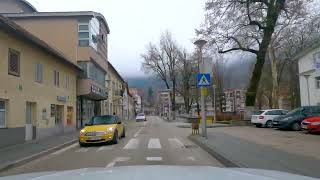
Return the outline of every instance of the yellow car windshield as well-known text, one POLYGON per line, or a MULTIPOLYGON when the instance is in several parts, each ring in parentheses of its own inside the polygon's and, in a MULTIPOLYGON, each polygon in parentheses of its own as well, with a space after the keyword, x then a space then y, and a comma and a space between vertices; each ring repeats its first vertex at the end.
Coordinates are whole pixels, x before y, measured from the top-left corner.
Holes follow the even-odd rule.
POLYGON ((115 124, 116 122, 115 117, 110 115, 105 115, 107 116, 100 116, 92 117, 90 121, 89 125, 98 125, 111 124, 115 124))

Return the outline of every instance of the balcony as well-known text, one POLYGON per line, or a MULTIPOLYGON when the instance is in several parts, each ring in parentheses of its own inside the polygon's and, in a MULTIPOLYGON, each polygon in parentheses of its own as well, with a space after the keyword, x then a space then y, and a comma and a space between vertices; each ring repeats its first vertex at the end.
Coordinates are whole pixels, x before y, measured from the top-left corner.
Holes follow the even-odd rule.
POLYGON ((101 100, 105 100, 108 98, 107 89, 104 87, 100 85, 91 79, 78 79, 77 82, 77 96, 85 96, 93 100, 97 100, 97 101, 101 100))
POLYGON ((91 47, 78 47, 78 61, 88 61, 92 60, 102 68, 102 69, 106 71, 108 68, 107 59, 105 59, 95 50, 91 47))

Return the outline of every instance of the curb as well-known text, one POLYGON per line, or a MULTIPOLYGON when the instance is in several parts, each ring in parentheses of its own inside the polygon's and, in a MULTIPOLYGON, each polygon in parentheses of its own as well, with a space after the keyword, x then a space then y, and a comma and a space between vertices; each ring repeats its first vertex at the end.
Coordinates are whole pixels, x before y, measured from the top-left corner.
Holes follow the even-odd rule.
POLYGON ((240 166, 234 162, 228 159, 220 153, 217 152, 204 143, 198 140, 193 136, 189 135, 188 138, 190 140, 199 146, 220 162, 220 163, 226 167, 231 168, 239 168, 242 166, 240 166))
POLYGON ((32 155, 26 157, 12 162, 5 163, 4 165, 0 165, 0 172, 2 172, 9 169, 22 165, 39 158, 51 153, 52 153, 77 142, 78 140, 79 139, 76 139, 69 141, 65 143, 48 149, 32 155))
MULTIPOLYGON (((246 125, 224 125, 210 126, 210 125, 206 127, 208 128, 218 128, 233 127, 239 127, 248 126, 246 125)), ((191 124, 190 126, 186 125, 178 125, 175 127, 182 128, 191 128, 191 124)))

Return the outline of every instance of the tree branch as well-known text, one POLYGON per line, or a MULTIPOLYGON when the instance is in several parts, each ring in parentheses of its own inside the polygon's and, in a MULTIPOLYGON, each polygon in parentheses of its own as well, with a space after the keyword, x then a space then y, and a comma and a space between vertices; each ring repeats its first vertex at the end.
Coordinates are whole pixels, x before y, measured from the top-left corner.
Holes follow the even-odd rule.
POLYGON ((225 53, 229 52, 234 51, 240 50, 253 53, 256 54, 258 53, 258 51, 253 49, 247 48, 230 48, 232 49, 224 50, 219 50, 218 52, 222 54, 225 53))

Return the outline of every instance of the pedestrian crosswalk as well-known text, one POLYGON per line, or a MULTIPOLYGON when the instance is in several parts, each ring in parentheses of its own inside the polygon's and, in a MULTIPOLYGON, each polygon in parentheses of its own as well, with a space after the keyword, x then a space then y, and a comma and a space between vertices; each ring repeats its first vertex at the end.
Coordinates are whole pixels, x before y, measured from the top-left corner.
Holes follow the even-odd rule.
POLYGON ((159 139, 161 138, 151 138, 147 139, 137 138, 131 138, 128 142, 123 145, 123 147, 117 147, 113 145, 93 146, 94 147, 75 148, 74 152, 78 153, 82 153, 92 151, 101 152, 105 151, 109 151, 117 149, 128 150, 144 149, 153 150, 160 150, 162 149, 164 144, 168 144, 168 146, 165 146, 171 149, 184 149, 185 147, 184 143, 178 138, 170 138, 162 140, 159 139))

